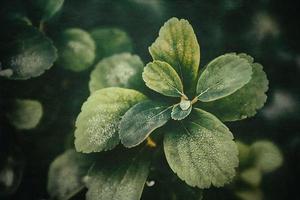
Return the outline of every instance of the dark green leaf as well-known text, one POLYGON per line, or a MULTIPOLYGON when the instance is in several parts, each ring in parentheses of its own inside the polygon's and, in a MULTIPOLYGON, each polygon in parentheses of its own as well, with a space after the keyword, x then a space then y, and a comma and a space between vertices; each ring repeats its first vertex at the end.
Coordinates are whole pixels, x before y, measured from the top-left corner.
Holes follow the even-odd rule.
POLYGON ((39 76, 52 66, 57 57, 56 50, 52 43, 44 34, 40 32, 35 28, 24 23, 18 23, 20 24, 11 25, 5 29, 7 30, 1 33, 0 34, 0 76, 4 76, 11 79, 27 79, 39 76))
POLYGON ((176 18, 172 18, 166 22, 159 32, 159 36, 154 43, 150 46, 149 50, 153 60, 158 60, 166 62, 176 70, 183 83, 184 87, 189 90, 194 90, 195 82, 197 75, 199 66, 200 58, 200 48, 196 37, 192 27, 187 20, 181 19, 180 21, 176 18))
POLYGON ((75 28, 70 28, 65 30, 61 33, 60 37, 56 43, 57 45, 59 55, 58 62, 60 66, 73 71, 77 72, 85 70, 92 65, 95 58, 95 45, 94 41, 89 34, 89 33, 81 29, 75 28))
POLYGON ((36 15, 43 21, 49 20, 52 16, 53 16, 62 8, 64 1, 65 0, 30 0, 34 9, 36 15))
POLYGON ((148 176, 151 157, 147 151, 145 150, 139 152, 135 150, 124 151, 121 153, 116 155, 112 158, 100 160, 92 169, 89 173, 86 181, 86 185, 88 189, 86 196, 86 200, 139 200, 141 196, 146 180, 148 176))
POLYGON ((144 65, 140 58, 136 55, 134 55, 127 53, 118 54, 107 58, 105 58, 98 63, 95 68, 92 72, 90 78, 89 86, 91 93, 99 89, 107 87, 121 87, 135 89, 139 89, 144 83, 142 80, 142 73, 144 65))
POLYGON ((262 67, 259 63, 253 63, 253 58, 245 54, 239 54, 240 57, 247 58, 248 56, 248 61, 251 62, 253 74, 251 80, 244 86, 240 89, 234 93, 224 98, 211 102, 203 103, 199 103, 199 107, 207 111, 212 113, 216 116, 223 121, 234 121, 243 119, 247 117, 251 117, 255 115, 258 109, 262 108, 266 101, 267 97, 265 93, 268 89, 268 81, 265 73, 262 67))
POLYGON ((40 102, 35 100, 23 99, 17 99, 13 102, 11 110, 7 113, 7 116, 11 124, 15 126, 17 129, 24 130, 35 128, 37 126, 41 119, 43 114, 43 108, 40 102))
POLYGON ((132 52, 132 43, 131 39, 126 32, 123 31, 117 28, 97 28, 95 29, 94 29, 90 32, 92 37, 95 41, 96 45, 96 61, 97 61, 105 57, 111 56, 114 54, 116 54, 124 52, 132 52))
POLYGON ((252 68, 249 62, 245 59, 235 54, 226 54, 216 58, 208 64, 204 71, 200 75, 197 85, 197 91, 198 99, 203 102, 207 102, 216 100, 227 96, 233 93, 240 88, 250 81, 252 73, 252 68))
POLYGON ((171 115, 171 107, 163 104, 151 101, 146 101, 139 103, 134 106, 126 112, 121 121, 119 127, 121 143, 126 147, 132 147, 136 146, 142 142, 156 129, 162 126, 170 119, 171 115))
POLYGON ((166 96, 177 97, 179 97, 184 96, 183 87, 182 83, 180 79, 180 78, 176 72, 168 63, 160 61, 155 61, 151 63, 148 63, 144 69, 143 75, 143 79, 148 87, 153 90, 162 94, 166 96))
POLYGON ((80 191, 84 186, 83 179, 87 174, 88 170, 92 164, 94 159, 91 159, 85 155, 75 152, 75 150, 68 150, 57 157, 51 164, 49 169, 47 189, 51 197, 61 200, 70 199, 68 198, 80 191))
POLYGON ((233 141, 233 137, 229 129, 224 124, 211 114, 199 109, 193 109, 192 113, 187 119, 182 121, 176 126, 175 124, 166 132, 164 140, 164 149, 167 160, 172 170, 183 180, 188 184, 192 186, 197 186, 200 188, 207 188, 213 185, 217 187, 220 187, 231 181, 235 174, 235 169, 238 165, 238 149, 233 141))
POLYGON ((99 152, 103 150, 109 150, 115 147, 119 142, 118 127, 120 119, 124 115, 127 110, 137 103, 146 99, 144 95, 134 90, 129 89, 117 88, 106 88, 97 91, 93 93, 83 105, 80 113, 78 117, 76 122, 75 139, 75 146, 77 151, 86 153, 95 152, 99 152))

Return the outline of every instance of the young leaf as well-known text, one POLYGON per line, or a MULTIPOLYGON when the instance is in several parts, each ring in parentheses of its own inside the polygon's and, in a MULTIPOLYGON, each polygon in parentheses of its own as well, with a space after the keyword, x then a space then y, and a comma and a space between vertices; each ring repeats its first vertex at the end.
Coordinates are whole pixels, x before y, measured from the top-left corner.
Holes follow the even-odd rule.
POLYGON ((63 6, 64 0, 30 0, 35 12, 42 21, 46 21, 48 20, 56 14, 61 8, 63 6))
POLYGON ((85 70, 92 65, 95 58, 95 45, 94 41, 91 37, 88 32, 78 28, 70 28, 65 30, 61 33, 60 37, 56 43, 57 45, 59 56, 58 60, 58 64, 65 68, 73 71, 78 72, 85 70))
POLYGON ((164 142, 164 149, 167 160, 172 170, 184 181, 191 186, 197 186, 200 188, 207 188, 213 185, 217 187, 220 187, 231 181, 235 174, 235 169, 238 165, 238 149, 233 141, 233 137, 229 129, 224 124, 211 114, 199 109, 194 109, 189 118, 180 122, 178 126, 172 126, 165 135, 164 142))
POLYGON ((112 158, 102 160, 96 163, 96 165, 90 171, 86 180, 86 185, 88 189, 86 196, 86 200, 139 200, 141 196, 149 171, 149 167, 151 158, 149 152, 143 151, 129 150, 116 155, 112 158))
POLYGON ((216 58, 210 62, 200 76, 197 85, 197 89, 198 99, 203 102, 208 102, 223 98, 233 93, 250 81, 252 73, 252 68, 250 64, 246 59, 242 58, 237 55, 233 54, 226 54, 216 58))
POLYGON ((275 170, 281 166, 283 162, 282 154, 281 153, 277 146, 275 146, 272 142, 268 141, 257 141, 250 146, 250 150, 251 154, 255 157, 255 166, 265 173, 271 172, 275 170))
POLYGON ((176 71, 179 75, 183 83, 184 87, 190 89, 190 90, 194 89, 194 83, 197 76, 200 59, 200 48, 196 37, 192 27, 187 20, 181 19, 180 21, 176 18, 172 18, 166 22, 159 32, 159 36, 153 44, 149 47, 149 51, 153 59, 154 60, 158 60, 166 62, 172 66, 176 71))
POLYGON ((155 61, 147 64, 142 75, 144 80, 146 84, 149 88, 166 96, 175 97, 179 97, 184 96, 183 90, 183 86, 181 81, 180 78, 176 72, 168 63, 160 61, 155 61))
POLYGON ((174 105, 172 109, 171 115, 172 119, 177 120, 181 120, 185 118, 191 113, 192 108, 191 104, 188 108, 189 109, 183 110, 180 106, 180 104, 176 104, 178 105, 174 105))
POLYGON ((1 62, 0 69, 0 75, 12 79, 21 79, 23 80, 39 76, 52 66, 57 57, 56 49, 53 45, 52 41, 47 38, 44 34, 40 32, 35 28, 24 23, 19 23, 17 24, 10 25, 6 29, 6 31, 0 33, 0 58, 1 62))
POLYGON ((262 108, 266 101, 267 97, 265 93, 268 89, 268 81, 265 73, 262 66, 258 63, 253 63, 253 58, 245 54, 239 54, 240 57, 244 56, 243 59, 248 57, 248 61, 251 63, 253 72, 251 80, 245 85, 240 89, 234 93, 224 98, 211 102, 207 102, 199 104, 199 107, 213 114, 218 117, 222 121, 234 121, 243 119, 247 117, 251 117, 255 115, 258 109, 262 108))
POLYGON ((128 110, 122 118, 119 128, 119 133, 122 144, 126 147, 132 147, 136 146, 142 142, 156 129, 162 126, 170 119, 171 115, 171 107, 165 105, 160 103, 155 102, 148 100, 150 101, 145 101, 137 104, 128 110))
POLYGON ((7 114, 7 116, 11 124, 15 126, 15 128, 22 130, 26 130, 34 128, 37 126, 41 119, 43 114, 43 108, 40 102, 38 101, 26 99, 17 99, 13 102, 12 107, 12 109, 7 114))
POLYGON ((144 84, 142 80, 142 73, 144 65, 140 58, 136 55, 134 55, 127 53, 118 54, 107 58, 105 58, 98 63, 95 68, 91 73, 89 85, 90 91, 92 93, 97 90, 107 87, 121 87, 133 89, 137 89, 144 84))
POLYGON ((93 93, 83 105, 80 113, 78 117, 76 122, 75 139, 75 146, 77 151, 85 153, 95 152, 99 152, 105 150, 109 150, 115 147, 119 142, 118 127, 121 116, 123 116, 128 109, 137 103, 146 99, 144 95, 134 90, 129 89, 117 88, 106 88, 97 91, 93 93))
POLYGON ((126 32, 123 31, 117 28, 95 28, 97 29, 93 29, 90 33, 96 44, 96 61, 97 61, 105 57, 111 56, 114 54, 116 54, 124 52, 132 52, 132 43, 131 39, 126 32))
POLYGON ((49 169, 48 178, 47 190, 51 197, 60 200, 68 199, 77 192, 84 187, 83 177, 87 175, 88 170, 91 166, 94 160, 87 156, 76 152, 73 150, 67 150, 62 154, 57 157, 51 164, 49 169))

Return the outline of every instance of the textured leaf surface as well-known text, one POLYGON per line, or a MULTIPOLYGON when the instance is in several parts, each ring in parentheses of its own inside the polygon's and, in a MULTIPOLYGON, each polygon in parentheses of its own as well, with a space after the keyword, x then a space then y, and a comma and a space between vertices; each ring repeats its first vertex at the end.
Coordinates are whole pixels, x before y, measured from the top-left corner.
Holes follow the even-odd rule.
POLYGON ((17 129, 24 130, 35 128, 37 126, 41 119, 43 114, 43 108, 40 102, 35 100, 23 99, 17 99, 12 103, 12 108, 10 112, 8 112, 7 116, 11 124, 15 126, 17 129))
POLYGON ((233 136, 227 127, 215 117, 209 113, 199 109, 194 109, 189 117, 185 120, 183 120, 179 126, 174 126, 165 134, 164 143, 164 149, 167 160, 172 170, 184 181, 191 186, 197 186, 200 188, 207 188, 213 185, 217 187, 220 187, 231 181, 235 174, 235 169, 238 165, 238 150, 233 140, 233 136))
POLYGON ((172 18, 166 22, 159 32, 159 36, 153 44, 149 48, 150 53, 153 59, 153 60, 157 60, 164 61, 171 65, 177 72, 181 79, 185 88, 189 90, 193 90, 198 71, 200 59, 200 48, 196 37, 192 27, 187 20, 181 19, 180 21, 176 18, 172 18))
POLYGON ((171 107, 167 106, 163 104, 151 101, 146 101, 139 103, 134 106, 129 110, 128 110, 122 118, 119 128, 120 130, 120 138, 123 145, 127 147, 132 147, 137 145, 144 141, 154 130, 162 126, 170 119, 171 115, 171 107))
POLYGON ((144 69, 143 75, 143 79, 148 87, 153 90, 167 96, 176 97, 180 97, 184 95, 183 92, 183 86, 181 81, 180 78, 176 72, 168 63, 159 61, 155 61, 151 63, 148 63, 144 69))
POLYGON ((234 54, 226 54, 216 58, 208 64, 204 71, 200 76, 197 85, 197 89, 198 99, 203 102, 207 102, 216 100, 227 96, 233 93, 240 88, 250 81, 252 73, 252 68, 250 64, 246 59, 234 54))
POLYGON ((0 68, 0 75, 12 79, 28 79, 32 77, 36 77, 42 74, 46 70, 50 68, 53 64, 57 57, 56 50, 52 43, 44 34, 40 32, 35 28, 23 23, 16 25, 9 25, 9 27, 6 27, 6 31, 0 33, 0 59, 1 63, 0 68))
POLYGON ((69 70, 77 72, 82 71, 88 68, 92 65, 95 58, 95 49, 96 49, 94 41, 87 31, 77 28, 70 28, 65 30, 61 33, 60 37, 56 43, 58 50, 59 55, 58 62, 59 65, 69 70))
POLYGON ((48 20, 49 19, 57 13, 61 8, 63 6, 64 0, 30 0, 34 8, 35 14, 36 14, 44 21, 48 20))
MULTIPOLYGON (((248 61, 251 63, 253 72, 251 80, 244 86, 238 90, 234 93, 224 98, 211 102, 207 102, 199 104, 199 107, 213 114, 223 121, 234 121, 243 119, 247 117, 251 117, 255 115, 258 109, 262 108, 267 98, 266 94, 265 94, 268 89, 268 81, 265 73, 262 66, 258 63, 253 63, 253 59, 248 56, 248 61)), ((247 55, 243 54, 239 54, 239 56, 244 56, 245 59, 247 55)))
POLYGON ((93 93, 83 105, 80 113, 78 117, 76 122, 75 141, 75 146, 77 151, 86 153, 95 152, 99 152, 103 150, 109 150, 115 147, 119 142, 118 128, 119 122, 121 118, 125 113, 128 109, 137 103, 146 99, 144 95, 134 90, 129 89, 117 88, 106 88, 97 91, 93 93))
POLYGON ((281 153, 277 146, 272 143, 273 142, 267 141, 259 141, 254 143, 253 143, 250 148, 251 156, 252 154, 255 158, 255 164, 262 172, 266 173, 271 172, 275 170, 281 166, 283 162, 283 158, 281 153))
POLYGON ((145 183, 149 172, 149 166, 151 158, 148 152, 143 151, 139 152, 130 150, 131 151, 124 151, 116 155, 112 158, 103 160, 98 162, 89 173, 86 183, 88 190, 86 197, 87 200, 139 200, 141 196, 143 189, 145 183))
POLYGON ((91 93, 97 90, 107 87, 121 87, 133 89, 137 89, 144 84, 142 77, 142 73, 144 65, 140 58, 136 55, 133 55, 128 53, 119 54, 106 58, 105 58, 98 63, 95 68, 91 73, 90 79, 89 86, 91 93))
POLYGON ((83 177, 87 175, 88 169, 92 166, 93 159, 91 159, 85 155, 75 152, 75 150, 68 150, 62 154, 57 157, 51 164, 49 169, 47 190, 51 197, 61 200, 66 199, 81 189, 84 185, 83 181, 83 177))
POLYGON ((90 33, 96 44, 96 61, 98 61, 103 58, 106 57, 111 56, 115 54, 126 52, 132 52, 133 46, 132 48, 132 43, 131 39, 126 32, 117 28, 95 28, 97 29, 93 29, 90 33))
POLYGON ((172 109, 171 115, 172 119, 177 120, 181 120, 185 118, 191 113, 192 107, 191 105, 187 110, 183 110, 180 106, 179 103, 178 105, 174 105, 172 109))

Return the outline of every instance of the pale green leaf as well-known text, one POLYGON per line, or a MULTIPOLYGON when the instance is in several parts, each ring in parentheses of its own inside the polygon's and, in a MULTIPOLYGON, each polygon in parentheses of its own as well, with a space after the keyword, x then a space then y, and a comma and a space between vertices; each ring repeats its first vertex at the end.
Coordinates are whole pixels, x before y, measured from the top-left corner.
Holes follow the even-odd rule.
POLYGON ((274 171, 282 165, 283 161, 282 153, 276 145, 269 141, 267 141, 261 140, 263 141, 258 141, 254 143, 250 146, 250 151, 252 156, 254 156, 255 160, 254 162, 256 167, 260 169, 262 172, 266 173, 274 171))
POLYGON ((180 79, 180 78, 176 72, 168 63, 160 61, 153 61, 155 62, 148 63, 144 69, 143 75, 143 79, 148 87, 153 90, 162 94, 166 96, 175 97, 179 97, 184 96, 183 87, 182 83, 180 79))
POLYGON ((97 90, 107 87, 121 87, 133 89, 139 89, 144 83, 142 79, 142 73, 144 65, 140 58, 136 55, 133 55, 129 53, 121 53, 123 54, 118 54, 104 59, 99 62, 95 67, 95 69, 91 72, 89 86, 91 94, 92 93, 97 90))
POLYGON ((121 152, 108 159, 103 159, 96 163, 96 164, 89 173, 86 181, 86 185, 88 189, 86 196, 86 200, 140 200, 145 183, 148 176, 151 158, 148 151, 143 150, 139 152, 135 150, 121 152))
POLYGON ((19 23, 17 24, 9 25, 5 28, 6 31, 0 33, 0 75, 12 79, 27 79, 39 76, 44 73, 44 71, 52 67, 54 62, 57 57, 56 49, 53 45, 52 41, 48 38, 42 33, 35 28, 24 23, 19 23))
POLYGON ((86 153, 95 152, 99 152, 103 150, 109 150, 115 147, 119 142, 118 127, 120 119, 124 115, 127 110, 137 103, 146 99, 144 95, 134 90, 121 88, 106 88, 97 91, 93 93, 83 105, 80 113, 76 121, 75 140, 75 146, 77 151, 86 153))
POLYGON ((117 28, 94 28, 90 33, 96 44, 96 61, 98 61, 103 58, 106 57, 111 56, 115 54, 126 52, 132 52, 132 43, 131 39, 126 32, 117 28))
POLYGON ((199 107, 213 114, 218 117, 222 121, 234 121, 243 119, 247 117, 251 117, 255 115, 258 109, 262 108, 267 98, 266 94, 265 94, 268 89, 268 81, 265 73, 262 66, 258 63, 253 63, 253 58, 245 54, 239 54, 240 57, 247 58, 249 62, 251 62, 253 74, 251 80, 244 86, 238 90, 234 93, 224 98, 211 102, 199 103, 199 107))
POLYGON ((7 116, 11 124, 15 126, 18 129, 22 130, 26 130, 34 128, 38 125, 42 117, 43 113, 43 108, 40 102, 35 100, 25 99, 16 99, 12 104, 11 110, 7 113, 7 116))
POLYGON ((252 68, 248 60, 237 55, 233 54, 226 54, 216 58, 210 62, 200 76, 197 85, 197 91, 198 99, 203 102, 208 102, 223 98, 233 93, 242 87, 250 81, 252 73, 252 68))
POLYGON ((262 200, 264 199, 262 191, 259 189, 247 189, 249 190, 244 190, 236 191, 235 194, 238 198, 238 199, 243 200, 262 200))
POLYGON ((172 119, 177 120, 181 120, 185 118, 191 113, 192 108, 191 104, 187 109, 183 110, 180 105, 181 104, 176 104, 178 105, 174 105, 172 109, 171 115, 172 119))
POLYGON ((240 179, 252 186, 254 187, 258 187, 259 186, 261 181, 262 175, 260 170, 254 167, 253 167, 242 171, 240 174, 240 179))
POLYGON ((68 150, 60 155, 51 163, 48 174, 48 179, 47 190, 51 197, 59 200, 70 199, 68 198, 80 191, 84 185, 83 179, 87 174, 88 170, 91 166, 94 160, 82 154, 75 152, 75 150, 68 150))
POLYGON ((239 166, 240 168, 243 167, 247 166, 251 164, 252 164, 252 158, 250 154, 250 146, 241 142, 242 141, 236 141, 236 144, 238 148, 239 152, 239 166))
POLYGON ((156 129, 164 125, 171 117, 171 107, 163 104, 151 101, 145 101, 140 103, 139 103, 134 106, 128 110, 122 118, 119 128, 121 143, 126 147, 132 147, 136 146, 142 142, 156 129))
POLYGON ((232 134, 224 124, 211 114, 199 109, 194 109, 187 119, 182 121, 176 126, 175 124, 166 132, 164 140, 164 149, 167 160, 172 170, 184 181, 191 186, 196 186, 200 188, 208 188, 212 185, 219 187, 224 186, 224 184, 229 183, 235 175, 235 169, 238 165, 238 150, 233 140, 232 134))
POLYGON ((172 18, 166 22, 159 32, 159 37, 155 41, 149 48, 150 53, 153 59, 154 60, 158 60, 166 62, 176 70, 178 74, 181 79, 186 90, 194 90, 195 83, 198 72, 199 65, 200 59, 200 48, 195 34, 192 27, 187 20, 181 19, 180 21, 176 18, 172 18))
POLYGON ((31 4, 32 2, 33 10, 36 12, 33 14, 38 15, 42 21, 44 21, 48 20, 52 17, 62 8, 64 1, 65 0, 30 0, 31 4))
POLYGON ((66 69, 73 71, 78 72, 85 70, 90 67, 93 63, 95 58, 95 45, 94 41, 87 31, 77 28, 70 28, 63 31, 59 36, 56 42, 56 45, 58 49, 59 56, 58 60, 58 64, 66 69))

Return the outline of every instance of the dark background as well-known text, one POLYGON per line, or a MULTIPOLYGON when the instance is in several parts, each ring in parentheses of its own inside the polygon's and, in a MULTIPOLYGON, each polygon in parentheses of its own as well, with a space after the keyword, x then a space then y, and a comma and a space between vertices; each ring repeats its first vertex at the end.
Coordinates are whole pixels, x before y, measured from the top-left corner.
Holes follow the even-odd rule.
MULTIPOLYGON (((268 100, 264 108, 253 118, 228 124, 236 138, 249 144, 258 139, 268 139, 277 144, 284 154, 284 164, 280 169, 264 177, 262 186, 266 199, 295 199, 298 194, 297 187, 300 176, 300 76, 300 22, 300 8, 296 1, 286 0, 198 0, 175 1, 148 0, 66 0, 62 10, 55 18, 45 25, 46 34, 53 38, 62 30, 68 27, 77 27, 87 30, 97 27, 117 27, 123 29, 132 37, 134 45, 134 53, 139 55, 146 64, 150 59, 147 47, 156 39, 160 27, 171 17, 185 18, 191 23, 196 33, 201 49, 201 66, 205 65, 210 59, 227 52, 245 52, 253 56, 255 60, 263 65, 269 80, 268 100)), ((88 84, 90 70, 79 73, 67 71, 55 65, 40 77, 24 81, 13 81, 0 79, 0 156, 1 162, 10 158, 17 177, 23 175, 19 185, 17 180, 15 192, 7 199, 49 199, 46 189, 48 167, 52 160, 70 144, 65 141, 67 137, 71 138, 74 130, 74 122, 79 112, 82 104, 89 95, 88 84), (38 127, 34 130, 18 132, 6 122, 4 114, 13 98, 27 98, 40 100, 44 107, 44 115, 38 127)), ((0 3, 0 15, 16 10, 22 10, 34 19, 35 14, 25 1, 5 1, 0 3)), ((211 189, 203 193, 213 199, 231 199, 226 194, 225 189, 211 189)), ((144 196, 154 195, 159 192, 155 187, 146 189, 144 196)), ((5 31, 6 24, 1 24, 1 31, 5 31)))

